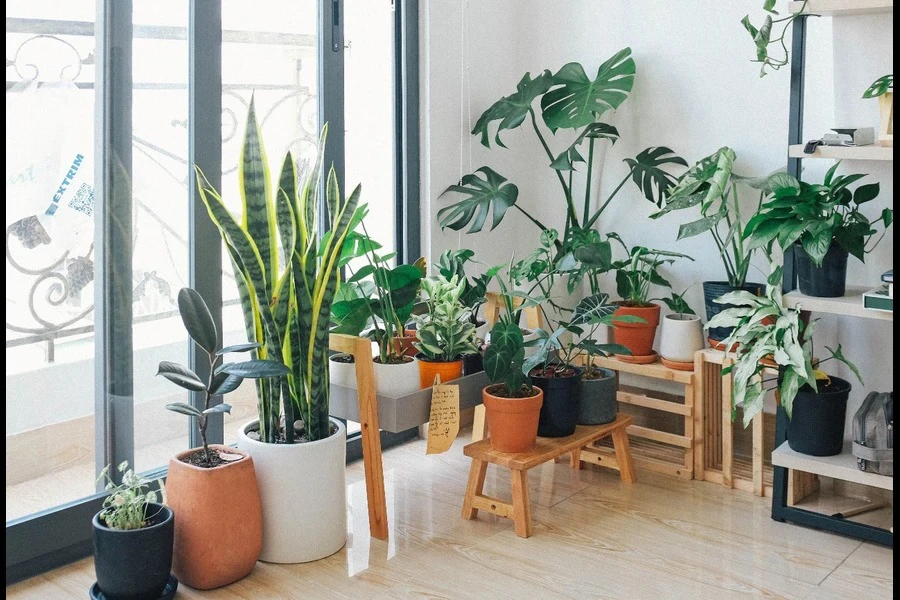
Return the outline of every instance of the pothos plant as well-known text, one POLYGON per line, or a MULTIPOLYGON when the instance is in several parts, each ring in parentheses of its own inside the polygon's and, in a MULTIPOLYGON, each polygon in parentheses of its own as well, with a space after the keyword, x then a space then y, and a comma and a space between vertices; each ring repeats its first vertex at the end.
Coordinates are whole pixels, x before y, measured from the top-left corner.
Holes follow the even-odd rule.
MULTIPOLYGON (((624 48, 605 61, 591 79, 579 63, 568 63, 554 73, 546 69, 534 78, 527 72, 518 84, 515 92, 500 99, 485 110, 474 126, 472 134, 480 136, 482 145, 490 148, 492 136, 495 145, 505 148, 500 133, 518 128, 527 122, 544 152, 551 172, 560 185, 565 222, 561 235, 553 235, 553 263, 565 260, 571 264, 567 270, 570 290, 574 289, 586 275, 595 275, 608 270, 611 257, 609 241, 601 238, 594 228, 603 211, 629 181, 633 181, 649 200, 660 203, 676 180, 666 169, 675 166, 687 166, 686 162, 667 147, 650 147, 625 161, 629 171, 598 208, 593 206, 595 157, 598 144, 614 144, 619 137, 617 128, 602 120, 607 113, 618 108, 627 98, 633 87, 636 69, 630 48, 624 48), (562 151, 552 149, 546 133, 554 136, 561 131, 572 131, 562 151), (585 182, 582 190, 576 190, 574 172, 582 162, 585 166, 585 182), (539 103, 540 120, 536 108, 539 103)), ((490 215, 490 229, 496 228, 510 209, 515 209, 544 234, 552 230, 518 203, 519 188, 487 165, 463 176, 458 184, 448 187, 444 194, 463 197, 438 211, 437 217, 441 227, 473 233, 481 231, 490 215)))
POLYGON ((815 391, 829 377, 819 370, 819 365, 826 360, 833 359, 846 364, 858 379, 863 382, 858 369, 844 356, 840 344, 836 349, 826 348, 831 356, 819 362, 813 358, 813 334, 816 320, 805 325, 800 317, 801 307, 787 308, 784 304, 782 294, 782 269, 770 261, 771 268, 764 297, 741 291, 735 291, 718 298, 715 302, 730 306, 712 318, 706 327, 734 327, 733 333, 722 343, 734 357, 734 364, 723 369, 723 374, 732 373, 733 418, 737 407, 742 408, 745 427, 751 423, 754 416, 762 411, 767 390, 775 388, 778 399, 787 416, 791 418, 793 399, 804 384, 815 391), (774 361, 779 371, 778 376, 766 378, 768 368, 763 359, 769 357, 774 361))
POLYGON ((766 14, 761 24, 755 27, 751 22, 748 14, 740 22, 750 35, 756 48, 756 57, 753 62, 761 63, 760 77, 764 77, 769 69, 776 71, 788 64, 790 54, 785 39, 788 28, 796 19, 807 17, 806 11, 808 0, 804 0, 798 11, 782 17, 775 7, 778 0, 764 0, 762 7, 766 14), (771 45, 776 48, 777 55, 771 54, 770 49, 771 45))
POLYGON ((196 419, 202 444, 202 455, 198 467, 215 467, 219 462, 209 450, 206 434, 209 416, 216 414, 230 413, 231 405, 224 402, 211 406, 212 398, 235 391, 245 379, 278 378, 288 375, 290 371, 285 365, 275 360, 255 359, 241 362, 219 363, 227 353, 243 353, 258 350, 262 345, 258 343, 245 343, 219 348, 217 328, 206 303, 198 292, 190 288, 182 288, 178 294, 177 301, 182 321, 192 341, 207 353, 209 376, 205 383, 191 368, 169 361, 160 362, 157 374, 190 391, 205 393, 202 409, 184 402, 174 402, 166 405, 167 409, 196 419))
POLYGON ((428 360, 446 362, 458 360, 462 355, 475 353, 477 349, 475 342, 476 327, 469 319, 470 310, 461 303, 460 298, 465 288, 465 280, 458 280, 455 276, 448 281, 442 277, 427 278, 422 280, 421 293, 427 310, 421 315, 414 315, 413 319, 417 326, 416 332, 418 341, 413 344, 428 360))

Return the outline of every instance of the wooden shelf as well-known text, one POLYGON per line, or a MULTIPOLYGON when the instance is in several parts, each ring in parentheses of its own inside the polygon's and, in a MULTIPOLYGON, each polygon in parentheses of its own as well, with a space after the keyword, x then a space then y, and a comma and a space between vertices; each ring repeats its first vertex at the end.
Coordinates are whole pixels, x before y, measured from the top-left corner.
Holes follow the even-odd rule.
POLYGON ((798 144, 789 146, 789 158, 816 159, 853 160, 882 161, 893 161, 893 147, 875 144, 863 146, 818 146, 813 154, 803 153, 804 145, 798 144))
POLYGON ((823 313, 891 321, 893 320, 893 313, 868 309, 863 307, 862 295, 868 288, 847 286, 848 295, 836 298, 823 298, 806 296, 795 290, 784 295, 785 305, 790 308, 800 307, 804 310, 819 313, 823 313))
POLYGON ((840 455, 828 457, 815 457, 796 452, 789 447, 788 442, 784 443, 772 452, 772 465, 793 469, 804 472, 883 489, 893 491, 893 478, 873 473, 861 471, 857 467, 856 459, 850 452, 849 444, 845 445, 844 450, 840 455))
MULTIPOLYGON (((893 0, 809 0, 806 4, 805 13, 831 16, 884 13, 893 11, 893 0)), ((800 13, 804 8, 804 1, 790 1, 789 6, 790 13, 800 13)))

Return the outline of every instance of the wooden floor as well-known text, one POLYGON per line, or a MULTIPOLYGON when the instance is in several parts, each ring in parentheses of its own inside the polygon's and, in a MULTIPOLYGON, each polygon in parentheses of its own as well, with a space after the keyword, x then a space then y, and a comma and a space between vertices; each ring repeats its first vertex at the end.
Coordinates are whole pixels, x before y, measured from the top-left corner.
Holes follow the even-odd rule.
MULTIPOLYGON (((751 595, 805 599, 881 599, 893 597, 893 551, 830 534, 770 520, 769 500, 704 482, 692 482, 639 470, 637 485, 620 483, 617 473, 593 467, 574 473, 566 463, 549 463, 530 471, 530 488, 533 504, 534 536, 524 540, 515 535, 512 521, 482 514, 472 522, 459 517, 469 462, 461 453, 468 434, 464 433, 447 454, 426 456, 423 440, 385 452, 385 470, 391 532, 389 542, 369 539, 361 463, 348 466, 349 535, 347 546, 337 554, 316 563, 293 565, 259 564, 249 577, 224 589, 202 593, 182 587, 176 597, 187 599, 471 598, 486 599, 626 598, 743 598, 751 595)), ((94 579, 90 559, 7 588, 7 599, 82 599, 94 579)), ((484 493, 510 498, 508 474, 490 466, 484 493)))

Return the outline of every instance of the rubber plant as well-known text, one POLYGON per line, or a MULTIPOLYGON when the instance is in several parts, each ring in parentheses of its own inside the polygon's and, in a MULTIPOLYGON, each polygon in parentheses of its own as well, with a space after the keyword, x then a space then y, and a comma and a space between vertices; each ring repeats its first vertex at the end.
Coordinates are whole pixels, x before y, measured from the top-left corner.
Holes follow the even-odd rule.
MULTIPOLYGON (((659 204, 664 200, 676 179, 665 169, 688 164, 668 147, 650 147, 625 161, 629 171, 598 208, 593 207, 597 144, 614 144, 620 136, 616 127, 602 120, 607 113, 620 107, 632 90, 636 69, 630 48, 624 48, 605 61, 592 80, 579 63, 568 63, 554 73, 544 69, 535 79, 527 72, 519 82, 515 92, 498 100, 484 111, 471 131, 490 149, 492 136, 494 145, 506 148, 500 134, 528 123, 545 154, 550 170, 560 186, 565 222, 561 235, 555 235, 553 263, 565 261, 571 265, 567 270, 569 290, 573 290, 588 275, 594 293, 599 291, 598 275, 610 269, 611 251, 609 241, 602 238, 594 228, 604 210, 629 181, 634 181, 647 199, 659 204), (562 150, 552 150, 546 132, 554 136, 561 131, 572 131, 562 150), (580 163, 585 164, 585 183, 582 191, 575 190, 574 173, 580 163), (539 103, 540 119, 535 109, 539 103)), ((458 184, 449 186, 443 194, 462 197, 437 212, 440 227, 477 233, 482 230, 490 216, 490 229, 496 228, 510 209, 515 209, 544 234, 552 230, 519 204, 519 188, 487 165, 463 176, 458 184)))
POLYGON ((807 326, 800 317, 801 307, 788 308, 784 305, 782 291, 782 268, 771 261, 768 249, 766 255, 770 263, 770 272, 764 297, 741 291, 730 292, 715 301, 730 306, 711 319, 707 327, 734 327, 733 333, 724 341, 725 348, 729 348, 728 354, 734 357, 734 364, 723 368, 723 375, 732 373, 732 384, 733 419, 738 407, 742 408, 745 428, 751 423, 754 416, 763 410, 765 396, 773 380, 778 400, 789 418, 792 413, 793 401, 802 385, 807 385, 817 392, 818 383, 828 378, 818 367, 825 360, 833 359, 844 363, 862 383, 862 379, 857 367, 844 356, 840 345, 835 349, 827 348, 830 354, 829 358, 818 361, 813 358, 813 336, 816 320, 811 320, 807 326), (778 376, 766 378, 767 365, 763 359, 769 357, 774 361, 779 372, 778 376))
POLYGON ((257 380, 260 438, 264 443, 295 442, 294 426, 281 427, 282 412, 286 424, 293 424, 298 416, 303 422, 307 439, 313 441, 330 437, 328 353, 330 313, 341 270, 348 260, 345 246, 348 236, 362 221, 366 213, 366 206, 359 204, 360 185, 348 197, 342 197, 334 168, 329 169, 324 187, 321 180, 328 125, 322 128, 316 161, 305 180, 300 184, 293 154, 287 152, 274 190, 252 98, 238 167, 242 206, 240 218, 234 217, 220 196, 198 169, 197 178, 200 195, 223 239, 234 268, 248 339, 261 346, 252 351, 257 359, 279 360, 291 369, 286 377, 257 380), (324 193, 325 215, 320 215, 320 188, 324 193), (320 218, 328 228, 320 231, 320 218))

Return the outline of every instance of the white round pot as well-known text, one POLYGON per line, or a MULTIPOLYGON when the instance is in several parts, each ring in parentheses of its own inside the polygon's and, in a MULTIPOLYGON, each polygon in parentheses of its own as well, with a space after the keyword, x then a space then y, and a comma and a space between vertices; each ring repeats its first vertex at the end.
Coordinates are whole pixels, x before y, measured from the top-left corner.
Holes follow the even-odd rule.
POLYGON ((346 354, 336 354, 329 358, 329 381, 333 384, 355 389, 357 388, 357 384, 355 368, 355 363, 352 362, 348 363, 335 361, 334 359, 338 357, 351 356, 346 354))
POLYGON ((409 362, 398 364, 382 364, 378 362, 373 362, 377 394, 392 397, 401 397, 420 390, 419 367, 415 358, 409 362))
POLYGON ((699 317, 694 315, 675 314, 667 314, 663 319, 660 346, 660 355, 665 359, 676 362, 693 362, 695 352, 704 348, 705 344, 701 322, 699 317))
MULTIPOLYGON (((538 339, 538 335, 536 331, 530 329, 522 328, 523 338, 525 343, 538 339)), ((527 345, 525 348, 525 357, 530 356, 534 354, 539 350, 536 346, 528 347, 527 345)))
POLYGON ((245 432, 258 427, 258 421, 253 421, 238 430, 238 448, 252 456, 260 492, 263 522, 263 544, 259 560, 276 563, 302 563, 316 560, 332 555, 345 545, 347 534, 346 515, 347 511, 345 474, 346 458, 346 429, 342 423, 332 418, 331 422, 337 427, 337 432, 324 440, 292 444, 269 444, 250 439, 245 432))

